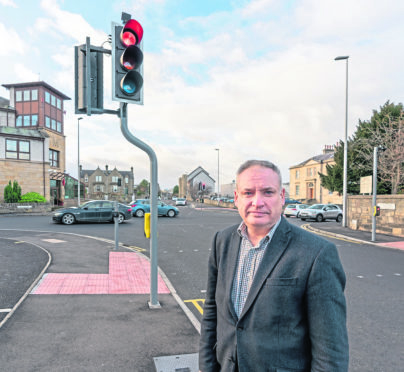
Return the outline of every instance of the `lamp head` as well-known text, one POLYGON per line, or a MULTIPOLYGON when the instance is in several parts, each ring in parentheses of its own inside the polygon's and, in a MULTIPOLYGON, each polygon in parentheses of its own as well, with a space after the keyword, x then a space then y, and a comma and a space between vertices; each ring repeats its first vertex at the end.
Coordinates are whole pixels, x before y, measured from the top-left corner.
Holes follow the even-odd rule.
POLYGON ((350 57, 348 56, 337 56, 334 60, 338 61, 339 60, 346 60, 350 57))

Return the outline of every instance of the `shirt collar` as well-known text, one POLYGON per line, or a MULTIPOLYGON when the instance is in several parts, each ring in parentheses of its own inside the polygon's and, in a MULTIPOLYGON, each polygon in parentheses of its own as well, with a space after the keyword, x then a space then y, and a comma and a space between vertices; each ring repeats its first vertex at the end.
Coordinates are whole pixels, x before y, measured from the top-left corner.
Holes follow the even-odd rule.
MULTIPOLYGON (((266 235, 266 236, 262 238, 259 245, 260 245, 265 241, 269 242, 272 238, 281 221, 281 217, 280 216, 277 222, 270 230, 266 235)), ((237 230, 238 233, 242 238, 250 240, 248 238, 247 227, 243 220, 239 226, 237 230)))

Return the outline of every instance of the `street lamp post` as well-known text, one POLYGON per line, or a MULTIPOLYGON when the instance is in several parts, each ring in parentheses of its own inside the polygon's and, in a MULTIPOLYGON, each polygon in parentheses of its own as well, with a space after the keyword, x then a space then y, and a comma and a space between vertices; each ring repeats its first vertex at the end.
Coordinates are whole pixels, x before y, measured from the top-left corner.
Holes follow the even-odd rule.
POLYGON ((215 148, 215 151, 217 151, 218 159, 218 188, 217 186, 218 195, 219 197, 220 189, 220 183, 219 172, 220 174, 219 169, 220 169, 219 166, 219 150, 220 150, 219 148, 215 148))
POLYGON ((77 136, 78 142, 78 206, 80 206, 80 141, 79 139, 80 135, 79 126, 80 120, 84 119, 81 117, 80 116, 77 120, 78 132, 78 138, 77 136))
POLYGON ((349 56, 339 56, 335 58, 336 61, 341 60, 346 60, 346 94, 345 117, 345 122, 344 141, 344 145, 343 178, 343 217, 342 226, 347 228, 347 163, 348 145, 347 141, 348 123, 348 62, 349 56))

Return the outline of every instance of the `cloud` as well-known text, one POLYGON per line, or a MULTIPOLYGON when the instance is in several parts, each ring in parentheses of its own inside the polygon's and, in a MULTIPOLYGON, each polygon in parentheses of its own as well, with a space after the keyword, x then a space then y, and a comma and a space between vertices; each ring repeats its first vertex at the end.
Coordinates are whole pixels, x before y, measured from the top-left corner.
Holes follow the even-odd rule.
POLYGON ((7 6, 17 8, 17 6, 15 2, 16 1, 10 0, 0 0, 0 5, 3 6, 7 6))

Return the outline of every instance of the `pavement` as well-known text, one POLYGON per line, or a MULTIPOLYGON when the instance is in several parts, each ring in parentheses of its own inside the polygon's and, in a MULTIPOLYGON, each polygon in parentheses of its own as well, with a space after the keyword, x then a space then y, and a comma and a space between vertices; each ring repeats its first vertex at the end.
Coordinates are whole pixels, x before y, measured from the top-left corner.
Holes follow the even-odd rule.
MULTIPOLYGON (((148 258, 140 253, 121 246, 116 250, 113 242, 71 234, 38 234, 19 232, 19 237, 2 232, 0 239, 0 308, 0 369, 6 371, 123 371, 191 372, 198 371, 197 356, 199 337, 199 323, 180 298, 164 273, 159 269, 158 286, 158 306, 150 306, 150 263, 148 258), (26 284, 26 292, 12 291, 18 280, 26 284)), ((334 222, 304 224, 304 228, 320 234, 336 238, 377 245, 382 248, 404 250, 404 238, 377 234, 375 242, 371 242, 371 233, 344 228, 334 222)))

